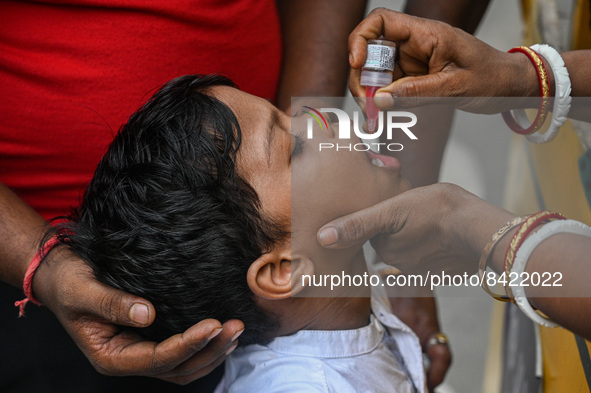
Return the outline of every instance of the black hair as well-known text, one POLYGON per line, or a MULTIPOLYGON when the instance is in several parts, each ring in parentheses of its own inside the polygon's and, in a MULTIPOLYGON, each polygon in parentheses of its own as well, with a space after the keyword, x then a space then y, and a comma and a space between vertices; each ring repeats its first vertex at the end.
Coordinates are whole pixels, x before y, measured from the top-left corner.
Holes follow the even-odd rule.
POLYGON ((123 126, 99 164, 78 208, 66 222, 56 225, 58 239, 90 264, 99 280, 112 286, 147 299, 155 305, 156 319, 150 327, 138 330, 147 338, 160 341, 182 331, 205 318, 213 318, 223 322, 235 318, 242 320, 246 328, 240 339, 240 345, 267 342, 278 324, 276 318, 258 307, 246 281, 247 270, 253 262, 285 237, 285 225, 264 216, 260 211, 260 204, 256 191, 235 171, 235 161, 241 138, 241 132, 237 119, 229 107, 207 93, 210 88, 216 86, 236 86, 227 78, 215 75, 187 75, 173 80, 166 84, 123 126))

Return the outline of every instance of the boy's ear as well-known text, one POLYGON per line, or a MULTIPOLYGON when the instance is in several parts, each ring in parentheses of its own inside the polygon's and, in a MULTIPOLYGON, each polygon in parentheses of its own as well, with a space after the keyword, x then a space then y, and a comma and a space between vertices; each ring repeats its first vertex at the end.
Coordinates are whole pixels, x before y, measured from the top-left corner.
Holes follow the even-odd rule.
POLYGON ((252 263, 247 272, 247 282, 252 292, 259 297, 270 300, 278 300, 288 298, 300 292, 303 288, 301 284, 301 277, 303 274, 314 275, 314 266, 312 261, 306 257, 291 255, 291 248, 288 243, 287 246, 281 246, 268 253, 262 255, 252 263))

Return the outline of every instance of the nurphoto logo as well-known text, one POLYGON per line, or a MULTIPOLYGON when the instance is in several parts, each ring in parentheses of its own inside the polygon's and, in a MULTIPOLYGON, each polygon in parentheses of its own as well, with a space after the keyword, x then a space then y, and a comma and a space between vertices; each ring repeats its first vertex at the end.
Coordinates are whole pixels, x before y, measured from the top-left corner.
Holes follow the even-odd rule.
POLYGON ((330 149, 366 151, 371 149, 378 152, 382 149, 386 149, 390 151, 400 151, 404 149, 402 143, 392 143, 393 138, 401 135, 401 131, 408 138, 412 140, 418 139, 411 129, 417 122, 417 118, 414 113, 405 111, 385 111, 380 112, 377 128, 374 133, 366 133, 362 130, 363 118, 359 111, 353 111, 353 122, 348 113, 341 109, 335 108, 320 108, 318 110, 304 105, 305 110, 303 112, 311 116, 307 121, 307 139, 313 139, 314 133, 314 120, 317 122, 321 129, 328 128, 328 123, 322 113, 331 113, 335 115, 338 120, 338 140, 351 140, 351 127, 356 136, 363 140, 375 140, 381 137, 384 132, 388 143, 384 142, 382 143, 375 142, 371 143, 364 142, 352 144, 330 143, 319 143, 319 151, 330 149))

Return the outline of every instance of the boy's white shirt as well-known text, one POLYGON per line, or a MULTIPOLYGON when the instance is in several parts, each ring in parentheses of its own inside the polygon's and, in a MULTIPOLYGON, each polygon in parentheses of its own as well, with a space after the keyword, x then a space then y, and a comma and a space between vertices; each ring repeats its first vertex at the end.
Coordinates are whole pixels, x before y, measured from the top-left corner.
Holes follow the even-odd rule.
POLYGON ((264 392, 268 393, 307 392, 373 392, 422 393, 427 392, 421 347, 418 339, 411 329, 390 312, 389 302, 382 288, 373 288, 371 321, 369 325, 358 329, 332 331, 302 330, 291 336, 278 337, 266 345, 253 345, 235 350, 226 360, 224 377, 216 389, 214 393, 233 393, 264 392), (397 359, 396 350, 392 351, 392 341, 389 337, 393 338, 404 365, 397 359))

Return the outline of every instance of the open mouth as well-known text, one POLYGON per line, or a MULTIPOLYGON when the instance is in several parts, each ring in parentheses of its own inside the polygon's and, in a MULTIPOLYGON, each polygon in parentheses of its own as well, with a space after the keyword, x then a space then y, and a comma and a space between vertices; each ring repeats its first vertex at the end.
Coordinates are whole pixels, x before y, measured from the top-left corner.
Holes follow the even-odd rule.
POLYGON ((375 166, 386 169, 400 169, 400 163, 397 158, 381 154, 375 152, 370 150, 369 149, 366 153, 371 163, 375 166))

